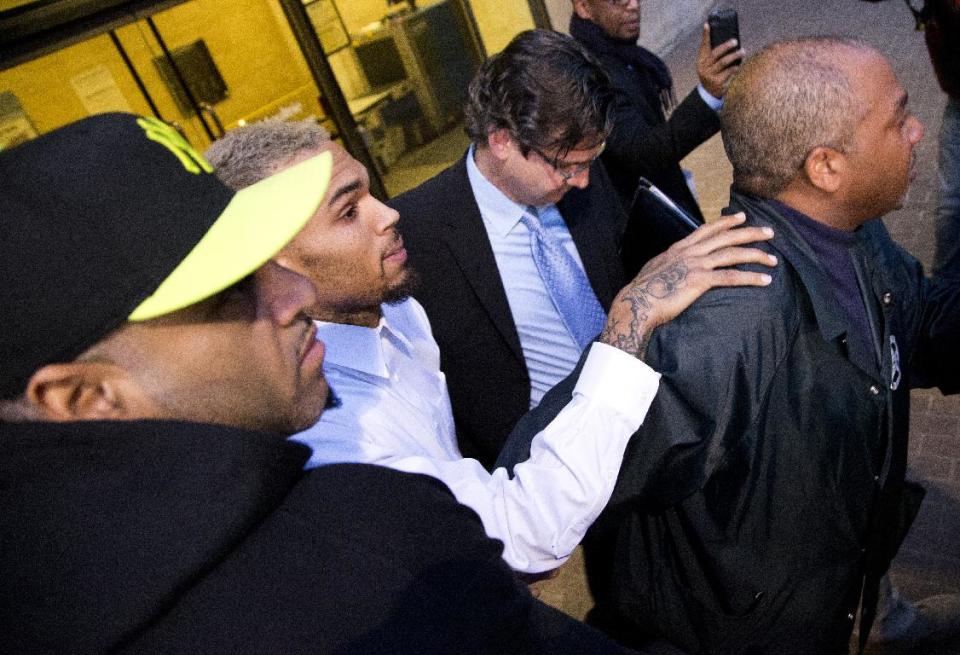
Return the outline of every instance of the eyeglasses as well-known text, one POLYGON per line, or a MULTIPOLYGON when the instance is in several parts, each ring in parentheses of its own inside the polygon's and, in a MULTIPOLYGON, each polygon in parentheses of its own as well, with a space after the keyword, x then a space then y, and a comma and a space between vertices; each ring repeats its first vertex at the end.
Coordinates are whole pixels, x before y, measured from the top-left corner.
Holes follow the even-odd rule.
POLYGON ((549 157, 536 147, 529 145, 528 148, 534 152, 542 159, 552 167, 554 171, 565 183, 574 177, 589 169, 594 162, 598 159, 605 149, 605 141, 600 144, 598 152, 589 161, 574 163, 560 163, 556 157, 549 157))

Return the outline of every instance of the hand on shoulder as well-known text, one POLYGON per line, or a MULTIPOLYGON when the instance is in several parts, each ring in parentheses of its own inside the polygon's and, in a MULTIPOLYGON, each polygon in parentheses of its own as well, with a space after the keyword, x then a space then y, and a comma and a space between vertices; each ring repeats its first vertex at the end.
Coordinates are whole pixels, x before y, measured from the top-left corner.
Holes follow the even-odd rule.
POLYGON ((756 248, 742 247, 746 244, 767 240, 773 237, 773 231, 766 227, 735 227, 745 222, 745 215, 739 212, 704 225, 647 263, 640 272, 614 299, 600 340, 642 359, 654 329, 674 319, 709 289, 720 286, 767 286, 772 280, 768 274, 731 268, 738 265, 751 263, 772 266, 777 265, 777 257, 756 248))

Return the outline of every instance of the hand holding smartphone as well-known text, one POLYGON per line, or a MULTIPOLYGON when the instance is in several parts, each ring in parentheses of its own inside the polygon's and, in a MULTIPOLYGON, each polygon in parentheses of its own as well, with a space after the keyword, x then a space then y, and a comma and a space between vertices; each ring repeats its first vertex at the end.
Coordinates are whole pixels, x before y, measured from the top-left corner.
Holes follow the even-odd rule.
MULTIPOLYGON (((708 16, 708 22, 710 38, 710 48, 715 48, 731 39, 736 39, 738 48, 741 44, 739 30, 738 15, 735 9, 718 9, 711 12, 708 16)), ((740 63, 740 58, 729 64, 732 66, 740 63)))

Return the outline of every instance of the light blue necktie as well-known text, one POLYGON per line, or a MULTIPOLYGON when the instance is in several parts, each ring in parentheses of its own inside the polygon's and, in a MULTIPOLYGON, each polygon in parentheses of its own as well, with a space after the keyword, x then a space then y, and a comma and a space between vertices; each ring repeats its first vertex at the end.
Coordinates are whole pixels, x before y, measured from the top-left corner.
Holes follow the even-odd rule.
MULTIPOLYGON (((602 330, 607 317, 594 292, 585 273, 575 259, 551 233, 545 229, 535 207, 529 206, 521 219, 531 234, 531 252, 541 277, 553 303, 561 317, 567 330, 581 350, 585 349, 602 330)), ((543 211, 557 211, 552 206, 543 211)))

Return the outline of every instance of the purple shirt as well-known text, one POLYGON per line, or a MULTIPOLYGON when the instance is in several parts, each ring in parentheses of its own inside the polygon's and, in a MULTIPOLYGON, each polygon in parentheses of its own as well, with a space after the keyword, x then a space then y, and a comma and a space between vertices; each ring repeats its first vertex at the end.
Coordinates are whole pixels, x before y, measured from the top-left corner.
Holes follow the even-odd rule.
POLYGON ((878 369, 877 357, 873 343, 873 330, 864 302, 856 271, 852 250, 857 240, 856 232, 842 230, 825 225, 778 201, 772 201, 780 212, 814 252, 833 285, 834 295, 849 324, 845 340, 848 359, 867 373, 876 374, 878 369))

